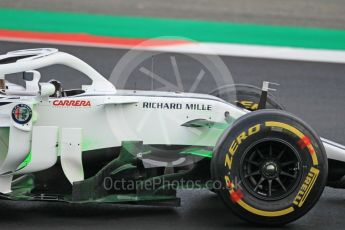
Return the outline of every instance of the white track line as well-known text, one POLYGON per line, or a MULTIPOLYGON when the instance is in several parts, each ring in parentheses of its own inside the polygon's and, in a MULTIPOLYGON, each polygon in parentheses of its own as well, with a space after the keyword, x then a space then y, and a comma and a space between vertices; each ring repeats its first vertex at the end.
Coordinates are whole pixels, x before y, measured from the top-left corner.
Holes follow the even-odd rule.
POLYGON ((200 54, 215 55, 229 56, 246 57, 261 58, 278 59, 288 60, 307 61, 317 62, 340 63, 345 63, 345 51, 335 50, 312 49, 300 48, 285 47, 263 46, 253 45, 231 44, 209 43, 201 43, 199 44, 187 44, 175 45, 167 47, 161 47, 153 48, 151 49, 167 52, 190 53, 200 54))
POLYGON ((145 47, 138 46, 134 47, 112 44, 101 44, 76 42, 53 41, 26 39, 0 38, 3 41, 9 41, 31 43, 56 44, 61 45, 81 46, 123 49, 133 49, 164 52, 185 53, 228 56, 244 57, 259 58, 276 59, 300 61, 322 62, 333 63, 345 63, 345 51, 336 50, 314 49, 287 47, 269 46, 249 45, 237 44, 215 43, 199 43, 181 44, 165 46, 145 47))

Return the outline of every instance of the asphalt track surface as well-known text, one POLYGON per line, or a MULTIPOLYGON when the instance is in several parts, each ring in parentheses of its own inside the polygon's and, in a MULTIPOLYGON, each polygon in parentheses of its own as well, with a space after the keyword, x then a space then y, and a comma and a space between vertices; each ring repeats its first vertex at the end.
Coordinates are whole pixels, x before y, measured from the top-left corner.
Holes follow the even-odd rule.
MULTIPOLYGON (((177 208, 145 207, 97 204, 75 205, 40 202, 0 202, 0 229, 21 229, 25 228, 40 229, 165 229, 251 229, 255 227, 244 222, 236 217, 224 207, 216 195, 204 190, 194 191, 178 191, 182 201, 182 207, 177 208)), ((345 93, 344 89, 345 81, 345 64, 338 64, 318 63, 248 58, 228 57, 221 57, 224 62, 230 70, 236 83, 244 83, 258 85, 264 80, 280 83, 279 90, 274 94, 286 107, 288 111, 296 114, 317 130, 320 135, 345 145, 345 125, 344 121, 345 109, 345 93)), ((285 229, 344 229, 345 223, 343 216, 345 209, 345 191, 327 188, 322 197, 314 209, 301 219, 285 227, 285 229)), ((114 66, 128 50, 65 46, 53 45, 61 50, 76 55, 91 65, 105 76, 109 76, 112 72, 114 66)), ((78 86, 83 80, 74 72, 64 69, 53 67, 42 71, 44 80, 54 78, 61 80, 71 88, 78 86)), ((48 46, 40 44, 30 44, 10 42, 0 42, 0 54, 12 50, 48 46)), ((189 73, 191 77, 195 68, 195 61, 186 59, 182 54, 173 54, 177 61, 182 59, 184 72, 188 82, 189 73)), ((171 79, 168 69, 170 62, 164 63, 163 59, 158 61, 157 71, 165 71, 167 80, 171 79)), ((145 88, 151 83, 147 81, 140 81, 139 87, 145 88)), ((203 84, 199 91, 207 90, 207 84, 203 84)), ((133 82, 129 82, 129 86, 133 86, 133 82)), ((133 73, 139 76, 140 73, 133 73)))

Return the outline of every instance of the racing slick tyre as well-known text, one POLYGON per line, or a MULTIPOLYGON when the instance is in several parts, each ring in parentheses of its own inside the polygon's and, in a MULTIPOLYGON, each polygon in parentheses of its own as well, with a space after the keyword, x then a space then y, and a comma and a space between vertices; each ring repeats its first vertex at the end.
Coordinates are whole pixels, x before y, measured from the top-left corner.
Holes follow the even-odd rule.
POLYGON ((328 168, 327 159, 322 142, 315 132, 304 122, 290 113, 278 110, 259 110, 247 114, 236 121, 229 129, 224 132, 223 136, 216 145, 213 157, 211 161, 211 172, 213 180, 221 183, 222 187, 217 192, 226 205, 241 218, 253 223, 265 225, 284 225, 301 217, 313 207, 320 197, 326 184, 328 168))
MULTIPOLYGON (((236 84, 232 85, 227 85, 216 89, 209 93, 209 94, 220 98, 224 100, 237 105, 248 110, 253 111, 257 110, 261 95, 261 89, 257 87, 251 85, 243 84, 236 84)), ((272 94, 268 94, 266 106, 267 109, 274 109, 285 110, 284 106, 280 104, 276 98, 272 94)))

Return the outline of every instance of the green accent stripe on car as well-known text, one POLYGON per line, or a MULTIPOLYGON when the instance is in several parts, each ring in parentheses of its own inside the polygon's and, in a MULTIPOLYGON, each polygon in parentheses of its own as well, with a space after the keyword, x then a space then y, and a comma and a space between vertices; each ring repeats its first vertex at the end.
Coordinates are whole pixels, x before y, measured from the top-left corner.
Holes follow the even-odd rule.
POLYGON ((192 149, 188 149, 181 152, 180 154, 193 155, 202 157, 211 158, 212 158, 213 152, 209 150, 201 148, 190 148, 192 149))
POLYGON ((345 31, 341 30, 317 28, 308 28, 288 26, 263 25, 251 24, 204 21, 140 17, 99 15, 93 15, 82 13, 74 13, 25 10, 2 8, 0 11, 0 29, 10 30, 29 31, 57 33, 78 33, 109 37, 134 38, 155 38, 163 36, 167 36, 188 38, 200 42, 232 43, 273 46, 282 46, 308 48, 327 49, 345 50, 345 31))
POLYGON ((26 167, 31 162, 32 158, 32 153, 31 150, 25 159, 18 167, 16 171, 18 171, 26 167))

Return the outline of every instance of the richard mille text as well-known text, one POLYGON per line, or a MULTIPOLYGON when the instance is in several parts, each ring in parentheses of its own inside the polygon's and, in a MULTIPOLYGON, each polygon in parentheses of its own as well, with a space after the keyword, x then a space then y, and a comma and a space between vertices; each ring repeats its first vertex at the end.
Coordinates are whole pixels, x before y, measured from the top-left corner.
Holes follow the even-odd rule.
POLYGON ((154 102, 143 102, 142 106, 143 108, 156 109, 183 109, 190 110, 207 111, 211 111, 213 106, 205 104, 189 103, 185 104, 179 103, 172 103, 154 102))

